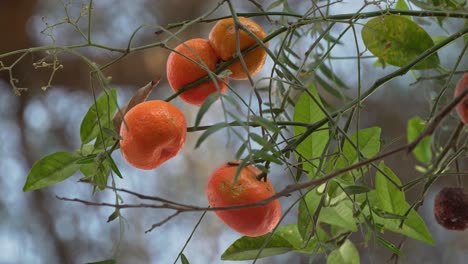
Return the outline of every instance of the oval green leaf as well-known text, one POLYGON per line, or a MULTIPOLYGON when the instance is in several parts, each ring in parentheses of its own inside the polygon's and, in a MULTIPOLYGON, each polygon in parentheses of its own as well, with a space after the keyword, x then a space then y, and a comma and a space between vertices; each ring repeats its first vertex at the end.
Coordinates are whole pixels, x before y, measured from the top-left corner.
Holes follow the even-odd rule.
POLYGON ((184 264, 190 264, 186 256, 185 256, 182 252, 180 256, 181 258, 181 263, 184 264))
POLYGON ((100 96, 96 101, 89 109, 82 121, 80 128, 80 136, 83 145, 88 143, 97 137, 101 129, 105 127, 107 128, 111 126, 114 113, 116 112, 117 106, 116 102, 117 94, 116 90, 114 88, 108 92, 100 96))
MULTIPOLYGON (((312 133, 303 141, 298 145, 296 150, 300 154, 296 154, 297 158, 302 157, 308 160, 303 166, 304 170, 309 171, 308 178, 313 178, 316 174, 319 163, 326 146, 329 139, 328 125, 326 123, 316 131, 312 133)), ((323 105, 314 86, 310 85, 308 88, 310 94, 304 91, 295 106, 294 111, 293 121, 312 124, 321 120, 327 116, 323 113, 318 104, 311 97, 312 94, 321 106, 323 105)), ((306 132, 306 127, 296 126, 293 129, 295 136, 299 136, 306 132)))
MULTIPOLYGON (((391 169, 385 165, 383 161, 379 165, 379 170, 376 174, 375 179, 376 192, 378 200, 374 205, 383 210, 393 214, 405 216, 406 212, 410 209, 410 205, 406 202, 405 193, 394 184, 401 185, 401 182, 391 169)), ((384 218, 374 213, 374 221, 387 229, 424 242, 430 245, 434 245, 434 241, 423 220, 413 208, 404 219, 398 219, 384 218)))
POLYGON ((347 239, 340 247, 332 251, 329 255, 327 259, 327 264, 359 264, 360 260, 359 253, 357 249, 351 241, 347 239))
MULTIPOLYGON (((420 141, 420 143, 414 148, 413 153, 416 159, 424 164, 429 165, 432 159, 432 151, 431 147, 432 143, 432 137, 429 136, 420 141)), ((416 116, 408 121, 407 128, 407 138, 408 142, 410 142, 417 138, 424 130, 426 126, 426 122, 423 121, 420 117, 416 116)))
POLYGON ((62 152, 57 152, 44 157, 35 163, 29 173, 27 179, 23 188, 24 193, 25 192, 42 188, 58 183, 70 177, 80 168, 80 164, 76 162, 84 157, 76 153, 62 152))
POLYGON ((283 254, 290 251, 295 248, 285 239, 275 234, 267 234, 262 236, 256 237, 250 237, 244 236, 237 240, 222 254, 221 259, 224 260, 251 260, 256 258, 261 249, 260 255, 257 257, 260 258, 276 255, 283 254), (266 240, 269 239, 270 235, 272 236, 270 241, 262 248, 263 245, 266 240))
MULTIPOLYGON (((369 20, 365 25, 362 31, 362 38, 365 45, 369 50, 373 54, 387 63, 396 66, 402 67, 415 59, 422 53, 434 45, 433 40, 424 29, 414 22, 401 16, 392 15, 379 17, 369 20)), ((437 67, 440 62, 437 53, 415 65, 414 69, 429 69, 437 67)))

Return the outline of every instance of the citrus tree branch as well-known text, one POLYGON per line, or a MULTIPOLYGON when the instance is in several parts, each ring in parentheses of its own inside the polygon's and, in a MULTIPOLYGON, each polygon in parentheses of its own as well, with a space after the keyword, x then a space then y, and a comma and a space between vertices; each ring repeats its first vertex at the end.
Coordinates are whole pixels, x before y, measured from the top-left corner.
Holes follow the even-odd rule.
POLYGON ((409 143, 404 145, 382 153, 373 157, 343 168, 317 179, 289 185, 280 191, 266 199, 252 203, 221 207, 204 207, 174 202, 163 198, 141 194, 120 188, 108 187, 109 188, 127 193, 135 196, 141 199, 151 200, 161 202, 160 204, 150 204, 146 203, 132 204, 115 204, 103 202, 94 202, 76 198, 69 198, 57 196, 55 198, 65 201, 81 203, 88 206, 92 206, 111 207, 119 209, 138 208, 169 209, 177 210, 176 212, 160 222, 155 224, 150 230, 167 222, 182 212, 201 211, 213 211, 232 210, 258 206, 265 205, 279 198, 288 196, 292 193, 300 190, 319 186, 345 173, 368 165, 371 163, 392 155, 402 152, 410 153, 425 137, 430 136, 441 122, 455 107, 459 103, 468 95, 468 90, 466 90, 456 97, 431 120, 421 134, 415 139, 409 143))

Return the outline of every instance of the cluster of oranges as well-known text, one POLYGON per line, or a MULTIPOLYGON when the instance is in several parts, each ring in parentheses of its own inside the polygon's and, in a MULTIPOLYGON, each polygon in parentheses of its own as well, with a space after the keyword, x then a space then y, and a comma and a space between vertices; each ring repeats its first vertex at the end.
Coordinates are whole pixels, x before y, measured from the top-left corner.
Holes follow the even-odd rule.
MULTIPOLYGON (((229 78, 240 80, 245 79, 258 73, 264 65, 266 58, 266 52, 261 45, 256 45, 266 37, 264 30, 257 24, 247 18, 239 17, 240 26, 236 24, 233 18, 229 18, 218 21, 211 31, 208 40, 199 38, 189 40, 177 46, 169 56, 167 62, 167 79, 173 90, 180 93, 179 98, 188 103, 195 105, 201 105, 213 93, 223 94, 227 90, 228 77, 219 77, 213 72, 219 64, 224 62, 230 72, 229 78)), ((120 149, 125 160, 136 168, 145 169, 154 169, 178 154, 185 142, 187 126, 183 113, 175 106, 167 102, 159 100, 153 100, 141 103, 130 109, 126 114, 120 128, 120 149)), ((238 175, 235 183, 234 179, 239 165, 233 162, 227 162, 214 171, 208 181, 206 192, 210 207, 226 207, 254 203, 267 198, 275 194, 272 184, 269 180, 264 181, 258 176, 262 173, 252 165, 244 166, 238 175)), ((278 199, 267 204, 251 207, 244 207, 231 210, 215 210, 216 215, 225 223, 233 229, 247 236, 258 236, 270 232, 278 223, 281 217, 281 208, 278 199)))

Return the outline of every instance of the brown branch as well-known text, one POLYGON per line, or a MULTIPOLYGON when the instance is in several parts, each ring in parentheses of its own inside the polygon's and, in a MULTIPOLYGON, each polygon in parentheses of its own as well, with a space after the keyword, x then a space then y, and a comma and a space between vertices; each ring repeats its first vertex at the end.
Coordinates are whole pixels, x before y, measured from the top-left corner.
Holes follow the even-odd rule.
POLYGON ((168 216, 164 219, 163 220, 152 225, 149 229, 145 231, 145 233, 149 233, 150 232, 156 228, 161 226, 169 221, 174 218, 182 212, 183 211, 176 211, 176 212, 168 216))

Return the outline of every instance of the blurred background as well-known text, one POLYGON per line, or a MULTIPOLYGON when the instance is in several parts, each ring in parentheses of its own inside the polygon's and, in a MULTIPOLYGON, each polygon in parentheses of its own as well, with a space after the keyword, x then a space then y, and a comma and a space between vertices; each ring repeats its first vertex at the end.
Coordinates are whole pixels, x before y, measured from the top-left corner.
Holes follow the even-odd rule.
MULTIPOLYGON (((56 195, 89 200, 113 202, 114 196, 110 191, 100 192, 93 196, 90 186, 78 182, 79 174, 53 187, 26 193, 21 191, 29 170, 37 159, 56 151, 72 151, 80 147, 79 129, 82 118, 93 101, 88 66, 75 56, 63 54, 59 57, 64 69, 58 70, 46 92, 40 88, 47 85, 51 69, 34 69, 33 64, 46 54, 36 54, 25 58, 14 67, 13 74, 18 80, 17 86, 30 88, 20 96, 15 96, 11 87, 8 71, 0 71, 0 263, 85 263, 116 257, 119 263, 173 263, 202 213, 185 213, 147 234, 145 230, 171 213, 167 210, 129 209, 122 211, 125 220, 122 237, 119 221, 105 222, 112 212, 112 208, 92 207, 57 200, 56 195)), ((156 195, 181 202, 206 206, 205 182, 212 171, 222 163, 233 158, 240 143, 223 132, 217 132, 197 148, 193 148, 201 133, 189 133, 184 149, 178 156, 153 171, 137 170, 126 164, 117 150, 114 157, 125 179, 117 179, 117 186, 150 195, 156 195)), ((133 31, 142 24, 161 25, 197 18, 212 8, 220 1, 175 0, 167 1, 151 1, 147 0, 121 1, 100 0, 94 2, 92 35, 95 42, 124 49, 133 31)), ((59 26, 41 33, 46 27, 46 23, 53 24, 66 18, 63 2, 55 0, 1 0, 0 5, 0 54, 19 49, 45 45, 66 45, 79 44, 83 41, 70 25, 59 26)), ((406 139, 406 121, 415 115, 426 118, 430 110, 430 100, 446 81, 431 80, 409 85, 416 81, 410 73, 385 84, 364 103, 361 114, 361 127, 380 126, 384 143, 403 144, 406 139)), ((434 194, 443 187, 456 184, 455 178, 443 177, 431 190, 419 211, 436 241, 434 247, 410 239, 406 242, 401 263, 464 263, 468 257, 468 232, 446 231, 435 222, 432 213, 434 194)), ((152 93, 151 98, 165 98, 173 94, 165 79, 165 64, 168 54, 167 49, 153 48, 132 54, 105 70, 106 76, 112 76, 112 86, 118 89, 119 105, 126 103, 135 90, 152 80, 161 77, 161 82, 152 93)), ((221 263, 220 254, 240 236, 225 226, 212 214, 208 212, 184 252, 192 263, 221 263)), ((413 169, 416 163, 412 156, 403 154, 389 158, 386 162, 404 182, 422 176, 413 169)), ((363 264, 388 262, 391 254, 377 245, 367 245, 357 242, 363 264)), ((394 70, 391 66, 384 69, 373 67, 374 60, 362 60, 362 87, 367 88, 377 79, 394 70)), ((444 25, 446 31, 437 26, 436 20, 425 19, 424 28, 433 36, 449 35, 463 27, 463 21, 447 20, 444 25)), ((335 64, 334 69, 350 87, 357 87, 356 61, 344 61, 335 64)), ((458 41, 440 51, 439 55, 444 66, 450 68, 460 55, 464 44, 458 41)), ((262 260, 257 263, 309 263, 309 258, 296 252, 262 260)), ((120 54, 96 48, 87 48, 80 51, 97 63, 105 63, 120 54)), ((195 24, 178 35, 181 40, 207 36, 212 23, 195 24)), ((132 46, 138 46, 162 40, 155 32, 158 28, 150 27, 139 31, 132 46)), ((341 45, 334 49, 332 55, 343 56, 355 53, 354 39, 351 33, 343 37, 341 45)), ((291 183, 283 167, 274 167, 270 178, 278 190, 291 183)), ((203 125, 223 121, 222 106, 217 102, 203 120, 203 125)), ((173 101, 187 116, 188 125, 193 124, 198 108, 186 105, 177 99, 173 101)), ((66 5, 69 15, 76 18, 88 1, 74 1, 66 5)), ((345 2, 331 6, 330 13, 354 12, 358 6, 345 2)), ((237 81, 230 84, 242 95, 247 97, 252 94, 249 82, 237 81)), ((248 1, 233 1, 238 12, 258 12, 257 8, 248 1)), ((310 7, 310 1, 290 0, 290 9, 300 12, 310 7)), ((270 33, 275 25, 261 17, 254 19, 270 33)), ((268 76, 272 63, 269 58, 266 66, 256 79, 268 76)), ((294 197, 281 199, 283 209, 295 201, 294 197)), ((385 237, 397 244, 402 237, 388 233, 385 237)), ((293 210, 282 223, 292 223, 296 217, 293 210)), ((14 56, 1 59, 8 66, 19 57, 14 56)), ((230 14, 224 6, 212 17, 230 14)), ((413 201, 420 190, 407 194, 409 201, 413 201)), ((458 70, 467 69, 468 60, 463 60, 458 70)), ((78 24, 86 30, 87 16, 78 24)), ((124 194, 126 203, 138 201, 124 194)), ((358 90, 351 90, 346 93, 353 98, 358 90)), ((258 1, 265 7, 274 1, 258 1)), ((307 47, 298 47, 298 53, 306 51, 307 47)), ((313 263, 323 263, 324 259, 317 258, 313 263)), ((452 114, 448 122, 457 122, 452 114)), ((378 5, 366 10, 378 10, 378 5)), ((360 234, 352 238, 359 242, 360 234)))

